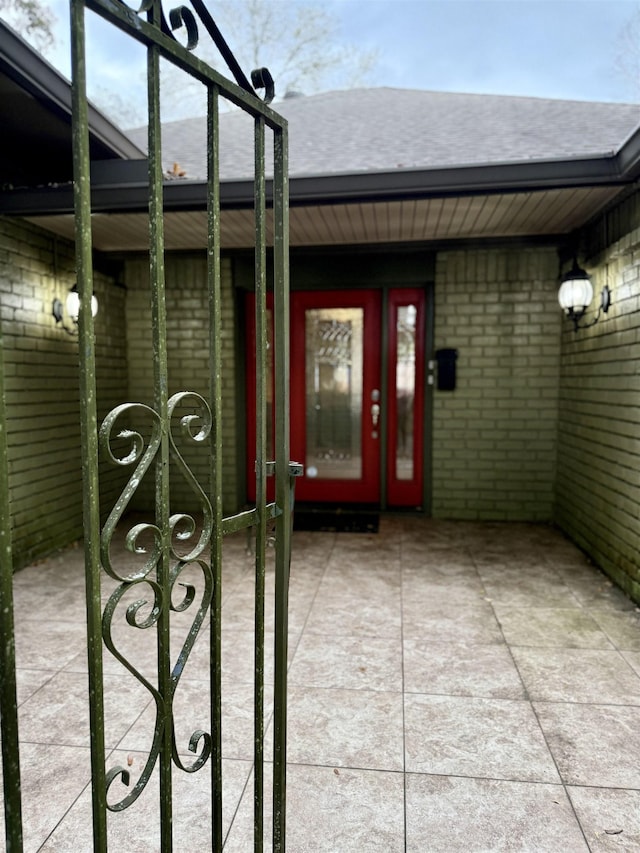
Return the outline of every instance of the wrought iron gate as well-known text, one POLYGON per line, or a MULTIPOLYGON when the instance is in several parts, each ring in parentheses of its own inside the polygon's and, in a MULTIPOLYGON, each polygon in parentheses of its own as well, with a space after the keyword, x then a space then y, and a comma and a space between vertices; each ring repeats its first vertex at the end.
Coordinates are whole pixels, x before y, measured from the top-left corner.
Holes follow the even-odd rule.
MULTIPOLYGON (((92 776, 94 850, 107 851, 107 813, 132 808, 155 769, 159 771, 160 809, 159 850, 172 850, 172 785, 175 771, 211 773, 212 850, 222 851, 221 643, 222 545, 225 534, 255 528, 254 779, 254 851, 263 850, 264 757, 265 569, 268 525, 275 524, 275 636, 274 653, 273 851, 285 850, 287 608, 294 478, 302 469, 289 461, 288 330, 288 175, 286 123, 269 106, 274 85, 266 68, 252 73, 252 83, 245 77, 201 0, 191 0, 192 8, 180 7, 165 17, 159 0, 145 0, 136 12, 119 0, 72 0, 73 139, 77 277, 80 300, 79 331, 82 454, 92 776), (153 402, 123 402, 98 425, 93 315, 89 309, 93 292, 89 142, 86 85, 85 8, 90 9, 145 46, 148 58, 149 244, 153 348, 153 402), (169 396, 164 263, 163 177, 160 123, 160 57, 196 78, 207 89, 207 194, 208 228, 207 264, 210 379, 208 398, 187 389, 169 396), (222 98, 254 117, 255 203, 256 371, 256 504, 246 511, 225 518, 222 507, 221 266, 220 225, 219 105, 222 98), (128 766, 105 767, 103 645, 154 699, 155 721, 152 746, 140 777, 132 782, 128 766), (208 619, 211 693, 210 731, 195 730, 187 747, 196 755, 190 766, 182 760, 176 741, 172 706, 186 662, 208 619), (273 141, 273 232, 275 419, 275 459, 269 459, 267 445, 267 191, 265 160, 267 139, 273 141), (157 636, 157 674, 150 678, 123 654, 114 638, 114 622, 122 609, 128 626, 157 636), (155 481, 155 509, 150 518, 126 529, 126 550, 138 560, 134 569, 114 556, 113 542, 139 485, 147 473, 155 481), (127 470, 128 481, 106 522, 101 526, 99 461, 102 457, 127 470), (199 27, 207 30, 236 80, 232 82, 195 56, 199 27), (209 483, 200 484, 185 462, 174 433, 210 454, 209 483), (202 519, 173 505, 169 474, 170 465, 179 471, 198 500, 202 519), (170 630, 174 613, 192 610, 193 624, 177 654, 171 649, 170 630), (276 476, 276 499, 267 502, 267 477, 276 476), (198 591, 187 577, 187 568, 199 575, 202 589, 198 591), (112 801, 116 782, 127 787, 126 795, 112 801), (110 578, 110 594, 103 608, 104 578, 110 578), (176 30, 186 31, 186 47, 173 37, 176 30), (150 424, 148 433, 136 427, 136 418, 150 424), (254 87, 267 91, 262 101, 254 87)), ((11 552, 4 421, 0 405, 0 502, 0 546, 3 563, 0 579, 0 688, 7 850, 22 851, 22 842, 10 568, 11 552)))

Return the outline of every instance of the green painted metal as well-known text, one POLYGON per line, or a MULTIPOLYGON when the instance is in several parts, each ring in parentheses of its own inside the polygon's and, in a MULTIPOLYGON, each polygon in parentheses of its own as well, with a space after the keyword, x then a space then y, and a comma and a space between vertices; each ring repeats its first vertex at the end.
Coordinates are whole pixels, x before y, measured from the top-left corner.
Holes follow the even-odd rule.
MULTIPOLYGON (((157 45, 149 45, 147 58, 148 104, 149 244, 153 352, 154 408, 160 423, 160 447, 155 466, 156 492, 156 513, 155 522, 159 530, 160 550, 156 571, 157 583, 162 593, 163 606, 159 608, 157 629, 158 691, 162 699, 158 712, 156 731, 161 732, 159 754, 160 813, 160 848, 164 853, 172 850, 172 738, 173 734, 170 623, 171 532, 169 526, 169 429, 166 296, 165 290, 163 193, 163 175, 161 141, 160 89, 160 51, 157 45)), ((149 21, 156 27, 160 26, 161 7, 156 3, 149 8, 149 21)))
POLYGON ((284 853, 286 841, 286 744, 287 718, 288 608, 289 576, 290 568, 294 477, 302 473, 300 467, 290 465, 289 424, 289 327, 289 239, 288 142, 287 126, 283 126, 274 131, 274 167, 273 190, 274 224, 274 313, 275 352, 274 356, 275 396, 276 502, 281 512, 276 519, 276 548, 274 674, 274 749, 273 804, 273 853, 284 853))
POLYGON ((211 544, 211 559, 214 570, 213 600, 211 605, 210 644, 211 725, 213 741, 213 751, 211 773, 212 805, 212 850, 221 849, 223 839, 222 816, 222 744, 221 717, 222 713, 221 656, 222 640, 221 636, 222 546, 224 534, 222 504, 222 447, 221 424, 222 420, 221 337, 222 323, 220 289, 221 272, 220 259, 220 180, 219 157, 219 87, 215 85, 208 88, 207 126, 208 170, 208 279, 209 301, 209 349, 211 358, 210 393, 213 409, 214 430, 211 459, 211 493, 214 506, 214 523, 211 544))
POLYGON ((159 778, 159 850, 172 851, 173 772, 196 773, 210 761, 212 829, 211 850, 222 851, 222 752, 221 615, 223 536, 255 527, 254 851, 264 848, 264 713, 266 544, 270 521, 276 520, 275 606, 276 610, 273 811, 273 851, 285 851, 287 611, 294 481, 303 469, 289 460, 288 172, 286 123, 252 89, 265 88, 267 101, 273 96, 273 82, 265 68, 245 78, 201 0, 171 12, 167 21, 158 0, 144 0, 138 12, 114 0, 72 0, 74 119, 74 155, 79 293, 82 297, 79 324, 87 594, 92 742, 94 850, 107 851, 107 815, 133 807, 157 767, 159 778), (97 426, 93 317, 83 306, 90 305, 92 291, 90 190, 84 30, 85 6, 147 46, 149 194, 149 256, 154 390, 152 403, 132 402, 120 404, 97 426), (220 97, 253 115, 255 131, 255 268, 257 351, 256 507, 224 518, 222 508, 222 412, 219 121, 220 97), (208 241, 209 318, 203 318, 203 342, 208 342, 210 363, 209 400, 189 390, 169 395, 164 229, 159 60, 169 60, 207 87, 208 241), (117 765, 105 770, 102 645, 150 695, 156 710, 152 742, 139 778, 132 780, 130 768, 117 765), (194 730, 187 747, 196 757, 188 764, 176 739, 173 705, 186 663, 208 619, 211 696, 210 731, 194 730), (275 323, 274 341, 276 445, 275 459, 267 459, 267 183, 265 173, 266 133, 273 136, 274 164, 273 188, 275 323), (157 671, 153 679, 121 651, 116 636, 123 622, 134 631, 155 632, 157 671), (100 530, 98 454, 129 471, 129 480, 100 530), (203 23, 236 79, 231 82, 193 55, 203 23), (143 478, 155 477, 155 505, 151 518, 127 526, 126 514, 143 478), (185 442, 210 455, 209 483, 199 483, 181 452, 185 442), (172 477, 184 478, 196 497, 200 513, 184 512, 172 505, 172 477), (192 612, 193 622, 176 653, 172 646, 173 613, 192 612), (171 31, 182 26, 187 31, 187 47, 177 43, 171 31), (276 500, 267 500, 267 480, 276 474, 276 500), (124 553, 116 541, 124 526, 124 553), (102 585, 109 596, 102 610, 102 585))
POLYGON ((265 574, 267 527, 266 507, 267 501, 267 473, 266 466, 268 461, 267 434, 267 341, 266 260, 266 191, 264 170, 265 166, 265 127, 263 117, 256 117, 255 122, 255 272, 256 388, 256 442, 255 453, 257 526, 256 531, 255 566, 254 730, 254 853, 262 853, 264 824, 263 817, 264 777, 263 769, 264 755, 264 670, 265 574))
POLYGON ((13 591, 13 569, 11 519, 9 492, 3 346, 0 332, 0 728, 2 744, 3 787, 5 822, 5 845, 7 853, 19 853, 23 850, 21 788, 16 685, 13 591))
POLYGON ((105 739, 103 689, 101 624, 100 533, 95 356, 95 342, 91 304, 93 289, 88 117, 86 90, 86 57, 84 7, 80 0, 71 0, 72 102, 75 224, 76 234, 76 269, 80 308, 78 319, 80 398, 82 402, 81 439, 87 629, 90 726, 90 742, 92 769, 94 851, 106 851, 106 780, 104 774, 105 739))

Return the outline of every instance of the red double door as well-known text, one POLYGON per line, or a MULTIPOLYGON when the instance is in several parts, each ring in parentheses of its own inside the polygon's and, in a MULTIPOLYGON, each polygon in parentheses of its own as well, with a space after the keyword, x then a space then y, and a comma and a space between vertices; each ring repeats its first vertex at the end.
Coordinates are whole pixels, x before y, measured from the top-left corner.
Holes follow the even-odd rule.
MULTIPOLYGON (((420 507, 423 503, 423 485, 425 291, 420 288, 402 288, 386 290, 308 291, 291 293, 291 458, 304 464, 304 477, 296 481, 296 501, 330 504, 361 504, 391 507, 420 507)), ((254 459, 255 415, 250 403, 255 385, 255 339, 252 305, 247 312, 250 349, 248 356, 248 460, 254 459)), ((249 469, 247 483, 250 498, 255 493, 255 482, 249 469)))

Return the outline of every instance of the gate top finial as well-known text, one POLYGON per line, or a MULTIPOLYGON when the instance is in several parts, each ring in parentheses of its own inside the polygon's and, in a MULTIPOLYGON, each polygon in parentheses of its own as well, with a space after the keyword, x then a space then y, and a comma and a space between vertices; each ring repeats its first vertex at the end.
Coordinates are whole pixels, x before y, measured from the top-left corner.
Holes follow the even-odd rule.
MULTIPOLYGON (((259 68, 251 71, 251 82, 247 78, 213 18, 203 0, 191 0, 194 10, 215 44, 238 85, 250 94, 257 95, 256 89, 265 89, 263 101, 267 104, 271 103, 275 95, 275 86, 272 76, 267 68, 259 68)), ((175 40, 174 31, 185 25, 187 32, 187 50, 193 50, 198 44, 198 27, 196 19, 191 10, 184 6, 180 6, 170 11, 168 24, 164 15, 160 0, 148 0, 148 7, 158 2, 161 18, 161 28, 164 33, 175 40)))

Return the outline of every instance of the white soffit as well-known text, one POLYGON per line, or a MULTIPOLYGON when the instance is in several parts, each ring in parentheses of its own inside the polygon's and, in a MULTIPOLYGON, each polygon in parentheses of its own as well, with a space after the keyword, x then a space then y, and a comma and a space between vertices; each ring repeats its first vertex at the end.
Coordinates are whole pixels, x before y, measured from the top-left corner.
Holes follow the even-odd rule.
MULTIPOLYGON (((295 207, 290 210, 290 246, 320 246, 520 237, 568 233, 581 225, 620 191, 617 187, 591 187, 490 195, 295 207)), ((143 213, 93 214, 93 240, 95 249, 105 252, 147 251, 148 243, 148 216, 143 213)), ((205 248, 207 238, 207 211, 168 211, 165 216, 165 241, 167 250, 190 250, 205 248)), ((222 210, 221 235, 223 249, 246 248, 253 245, 254 219, 252 210, 222 210)), ((74 238, 74 219, 71 214, 27 217, 31 222, 69 239, 74 238)), ((268 217, 268 240, 271 241, 270 215, 268 217)))

